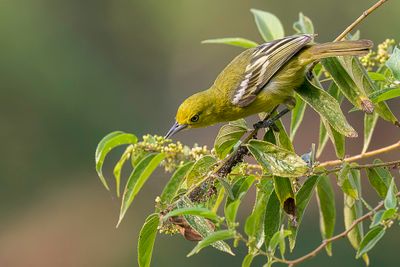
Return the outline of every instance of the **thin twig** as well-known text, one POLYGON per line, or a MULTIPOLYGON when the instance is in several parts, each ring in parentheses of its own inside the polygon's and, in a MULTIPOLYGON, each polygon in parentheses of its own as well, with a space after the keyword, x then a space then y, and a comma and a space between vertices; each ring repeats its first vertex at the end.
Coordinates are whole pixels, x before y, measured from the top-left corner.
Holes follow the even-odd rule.
POLYGON ((363 20, 370 14, 386 2, 389 0, 380 0, 368 9, 363 12, 361 16, 360 16, 350 25, 333 41, 339 41, 346 37, 347 34, 351 31, 363 20))
POLYGON ((395 143, 386 147, 385 147, 368 152, 359 154, 351 157, 346 158, 342 160, 335 160, 324 162, 319 165, 321 167, 335 166, 343 163, 344 162, 351 162, 371 157, 377 155, 390 152, 391 151, 400 148, 400 141, 399 141, 395 143))
MULTIPOLYGON (((350 166, 351 169, 363 169, 380 167, 391 166, 399 166, 400 164, 400 160, 395 160, 397 161, 384 162, 368 164, 360 165, 350 166)), ((329 174, 327 173, 332 173, 340 171, 343 168, 340 167, 331 169, 321 173, 329 174)))
MULTIPOLYGON (((290 267, 292 267, 295 265, 315 256, 330 243, 347 236, 351 230, 357 226, 358 224, 371 217, 375 214, 375 212, 382 208, 384 206, 384 202, 382 200, 374 209, 360 217, 354 221, 353 222, 348 229, 339 234, 328 239, 323 240, 321 244, 319 246, 309 253, 303 256, 293 260, 287 260, 279 258, 273 258, 277 261, 286 264, 290 267)), ((400 197, 400 192, 396 193, 396 197, 400 197)))

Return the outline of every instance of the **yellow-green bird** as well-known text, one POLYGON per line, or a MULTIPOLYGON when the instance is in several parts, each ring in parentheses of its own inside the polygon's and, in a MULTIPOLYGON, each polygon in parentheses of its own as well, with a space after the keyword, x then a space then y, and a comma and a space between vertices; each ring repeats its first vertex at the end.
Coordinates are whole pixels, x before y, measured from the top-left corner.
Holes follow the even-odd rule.
MULTIPOLYGON (((310 64, 323 58, 341 56, 358 56, 367 54, 373 45, 371 40, 344 41, 319 44, 312 43, 314 35, 304 34, 291 36, 265 43, 257 47, 246 50, 233 59, 218 76, 213 85, 208 89, 197 93, 185 99, 178 109, 176 116, 176 122, 168 132, 166 138, 170 137, 185 128, 195 128, 208 126, 221 122, 232 121, 262 112, 269 113, 274 110, 281 104, 285 104, 287 108, 281 112, 274 119, 279 118, 295 105, 293 95, 295 90, 303 83, 310 64)), ((258 123, 256 127, 266 127, 271 126, 273 120, 258 123)))

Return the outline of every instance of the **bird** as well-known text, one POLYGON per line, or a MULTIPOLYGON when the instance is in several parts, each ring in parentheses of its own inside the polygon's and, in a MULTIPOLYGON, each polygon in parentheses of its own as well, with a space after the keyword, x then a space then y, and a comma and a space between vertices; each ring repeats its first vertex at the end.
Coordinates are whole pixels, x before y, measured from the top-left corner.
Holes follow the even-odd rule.
POLYGON ((209 89, 194 94, 184 100, 178 108, 173 125, 164 138, 169 138, 184 129, 205 127, 219 123, 232 121, 259 113, 271 113, 276 110, 279 105, 283 104, 287 107, 272 118, 256 123, 254 128, 264 128, 273 126, 273 122, 295 107, 294 92, 305 81, 310 65, 324 58, 342 56, 361 56, 367 54, 373 46, 373 42, 369 40, 347 40, 323 43, 314 43, 314 34, 299 34, 285 37, 265 43, 253 48, 246 49, 232 60, 217 77, 209 89))

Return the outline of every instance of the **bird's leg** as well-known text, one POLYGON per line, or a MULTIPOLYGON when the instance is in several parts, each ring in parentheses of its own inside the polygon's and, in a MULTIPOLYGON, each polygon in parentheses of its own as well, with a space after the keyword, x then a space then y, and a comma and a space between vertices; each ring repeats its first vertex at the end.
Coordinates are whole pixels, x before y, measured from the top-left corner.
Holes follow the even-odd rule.
POLYGON ((275 124, 275 122, 291 110, 289 108, 285 108, 276 115, 275 116, 265 120, 257 122, 257 123, 252 126, 256 129, 267 128, 268 128, 272 127, 273 129, 277 127, 275 124))
MULTIPOLYGON (((272 128, 274 131, 277 130, 277 125, 276 127, 275 122, 287 113, 292 109, 293 109, 296 103, 295 99, 294 97, 290 97, 283 103, 287 106, 285 108, 276 115, 272 117, 269 116, 267 117, 262 121, 260 121, 253 125, 254 129, 268 128, 272 128)), ((277 108, 276 106, 273 111, 269 114, 272 114, 277 108)))

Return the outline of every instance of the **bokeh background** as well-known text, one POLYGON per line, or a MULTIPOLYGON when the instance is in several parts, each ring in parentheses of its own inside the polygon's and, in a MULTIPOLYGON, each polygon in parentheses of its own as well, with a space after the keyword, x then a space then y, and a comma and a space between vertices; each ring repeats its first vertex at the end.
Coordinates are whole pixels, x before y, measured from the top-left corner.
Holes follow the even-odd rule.
MULTIPOLYGON (((375 1, 368 0, 338 1, 316 0, 291 1, 287 0, 253 0, 249 1, 229 0, 145 0, 0 0, 0 138, 1 142, 0 165, 0 267, 136 266, 136 242, 139 230, 146 216, 153 210, 154 201, 168 177, 160 172, 155 173, 139 195, 119 229, 115 229, 120 200, 103 188, 94 171, 94 153, 97 142, 110 131, 122 130, 140 135, 147 133, 163 135, 174 120, 174 114, 179 102, 194 92, 208 87, 221 69, 241 49, 225 46, 199 44, 202 39, 241 36, 261 42, 249 9, 258 8, 273 12, 281 18, 288 34, 293 33, 292 24, 298 17, 298 12, 302 11, 313 20, 320 42, 331 40, 375 1)), ((179 236, 170 237, 160 236, 156 242, 152 266, 240 266, 245 251, 242 247, 236 258, 208 249, 191 258, 185 256, 194 245, 179 236)), ((400 40, 398 17, 400 1, 390 1, 370 16, 359 28, 363 37, 371 39, 377 43, 388 37, 400 40)), ((371 266, 398 266, 398 246, 400 231, 394 226, 371 254, 371 266)), ((303 254, 320 243, 317 207, 314 198, 303 222, 295 255, 303 254)), ((354 260, 354 252, 345 239, 334 244, 334 257, 329 258, 323 253, 302 266, 363 266, 362 262, 354 260)), ((318 119, 314 112, 307 110, 305 123, 300 127, 295 145, 299 154, 308 152, 311 142, 317 142, 318 119)), ((213 127, 178 134, 176 138, 189 145, 196 143, 211 145, 219 128, 213 127)), ((399 140, 399 130, 385 122, 379 121, 371 148, 377 148, 399 140)), ((348 140, 348 154, 359 153, 363 138, 348 140)), ((362 114, 351 113, 348 118, 361 134, 362 130, 362 114)), ((242 208, 241 217, 250 212, 252 196, 250 195, 242 208)), ((110 176, 112 164, 120 151, 116 151, 109 159, 105 172, 110 176)), ((373 204, 376 200, 375 194, 367 187, 363 190, 373 204)), ((323 159, 333 159, 332 149, 329 144, 323 159)), ((399 117, 400 111, 398 103, 392 100, 391 105, 399 117)), ((337 205, 340 214, 343 199, 338 194, 337 205)), ((383 156, 386 160, 398 157, 398 153, 383 156)), ((338 216, 337 230, 343 226, 341 215, 338 216)), ((261 266, 259 259, 254 266, 261 266)))

